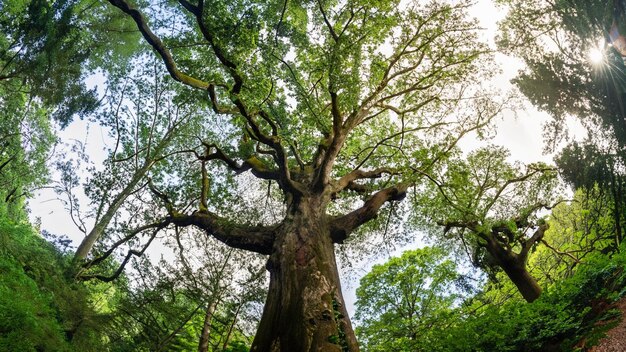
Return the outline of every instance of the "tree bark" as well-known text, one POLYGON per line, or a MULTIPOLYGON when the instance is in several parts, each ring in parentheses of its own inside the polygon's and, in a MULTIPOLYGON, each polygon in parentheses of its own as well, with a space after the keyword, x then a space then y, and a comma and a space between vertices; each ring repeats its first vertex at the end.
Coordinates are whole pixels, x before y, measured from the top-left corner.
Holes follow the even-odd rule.
POLYGON ((528 271, 525 267, 525 265, 509 264, 502 264, 502 268, 510 279, 516 286, 523 297, 528 303, 531 303, 540 297, 542 290, 533 276, 528 271))
POLYGON ((359 351, 358 345, 343 300, 328 220, 323 212, 325 208, 317 201, 309 199, 301 199, 297 205, 291 207, 283 224, 277 231, 272 253, 267 264, 270 275, 270 285, 261 321, 251 349, 254 352, 348 351, 359 351))
POLYGON ((497 263, 504 271, 509 278, 515 285, 525 300, 529 303, 531 303, 540 297, 542 290, 534 277, 530 274, 526 268, 526 255, 519 255, 502 247, 493 237, 490 237, 487 243, 486 250, 493 256, 497 263))
POLYGON ((217 305, 217 299, 212 299, 207 308, 205 314, 205 316, 202 330, 200 335, 198 351, 201 352, 208 352, 209 344, 210 340, 211 326, 213 315, 217 305))

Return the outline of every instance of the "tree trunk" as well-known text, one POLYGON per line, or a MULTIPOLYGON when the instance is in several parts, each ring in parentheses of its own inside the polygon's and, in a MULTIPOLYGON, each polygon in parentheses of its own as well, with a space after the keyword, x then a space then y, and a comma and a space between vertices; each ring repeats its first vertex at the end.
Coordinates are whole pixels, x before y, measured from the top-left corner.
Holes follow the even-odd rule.
POLYGON ((519 255, 502 247, 493 236, 489 236, 486 248, 489 253, 493 256, 497 263, 504 271, 509 278, 515 285, 525 300, 529 303, 531 303, 540 297, 542 290, 533 276, 528 271, 526 268, 526 255, 519 255))
POLYGON ((529 273, 525 267, 525 263, 521 265, 517 264, 502 264, 502 268, 510 279, 516 286, 523 297, 527 302, 531 303, 540 297, 542 290, 533 276, 529 273))
POLYGON ((292 208, 277 233, 273 251, 266 265, 270 273, 270 285, 261 321, 251 349, 254 352, 358 351, 358 345, 344 304, 329 227, 324 212, 324 207, 313 201, 304 199, 292 208))
POLYGON ((210 338, 211 326, 213 315, 217 305, 217 299, 212 299, 208 306, 206 310, 205 315, 203 326, 200 337, 198 351, 201 352, 207 352, 209 347, 210 338))
POLYGON ((226 349, 228 346, 233 330, 238 318, 239 314, 240 311, 243 305, 243 302, 240 302, 235 312, 231 322, 229 325, 229 328, 222 347, 222 351, 226 351, 226 349))
POLYGON ((74 261, 80 261, 86 258, 96 242, 100 238, 118 210, 126 199, 133 193, 140 180, 145 176, 153 164, 152 162, 146 162, 144 166, 136 171, 131 179, 122 190, 113 200, 106 210, 102 217, 99 219, 91 230, 82 241, 78 247, 74 255, 74 261))

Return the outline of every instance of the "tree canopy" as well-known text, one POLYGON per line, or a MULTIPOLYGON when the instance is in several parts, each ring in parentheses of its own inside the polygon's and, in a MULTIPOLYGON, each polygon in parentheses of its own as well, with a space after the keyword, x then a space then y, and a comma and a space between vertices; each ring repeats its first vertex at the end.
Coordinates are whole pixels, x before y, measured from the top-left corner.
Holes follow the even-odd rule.
POLYGON ((449 259, 441 248, 426 247, 421 249, 404 252, 401 257, 392 258, 382 265, 375 265, 370 272, 363 277, 357 290, 356 318, 360 323, 357 332, 364 349, 368 351, 429 351, 438 350, 438 338, 436 331, 443 328, 454 319, 453 308, 461 299, 464 288, 462 276, 457 272, 456 264, 449 259))

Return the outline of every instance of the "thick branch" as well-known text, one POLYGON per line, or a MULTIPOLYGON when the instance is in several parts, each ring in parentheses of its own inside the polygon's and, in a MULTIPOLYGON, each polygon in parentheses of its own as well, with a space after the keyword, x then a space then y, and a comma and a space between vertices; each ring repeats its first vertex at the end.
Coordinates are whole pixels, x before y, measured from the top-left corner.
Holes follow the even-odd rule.
POLYGON ((234 160, 229 157, 218 147, 214 144, 209 144, 202 142, 207 150, 207 152, 204 156, 198 155, 196 156, 204 162, 214 160, 218 160, 223 162, 232 170, 237 174, 240 174, 246 171, 250 170, 252 174, 261 179, 274 180, 279 180, 279 176, 278 171, 270 170, 257 158, 253 156, 247 159, 240 165, 234 160))
POLYGON ((386 202, 394 200, 398 201, 403 199, 406 195, 407 190, 410 184, 406 183, 401 184, 381 190, 368 199, 362 207, 351 212, 345 215, 334 218, 331 222, 331 236, 334 243, 341 243, 347 239, 351 232, 360 226, 373 219, 377 216, 379 210, 386 202))
POLYGON ((118 8, 131 17, 135 22, 139 30, 144 38, 160 56, 165 64, 168 71, 174 79, 192 87, 206 90, 209 86, 208 83, 192 77, 179 71, 173 58, 170 52, 163 43, 158 36, 153 33, 149 27, 147 21, 141 12, 130 5, 130 3, 125 0, 108 0, 112 5, 118 8))
POLYGON ((191 226, 195 226, 207 232, 208 235, 212 236, 230 247, 254 252, 267 255, 271 254, 274 240, 274 229, 270 227, 256 226, 244 226, 231 223, 215 214, 207 211, 196 212, 189 215, 181 214, 177 214, 170 219, 173 224, 183 227, 191 226))
POLYGON ((166 195, 158 190, 150 183, 149 186, 152 192, 164 202, 168 215, 162 223, 173 224, 181 227, 185 227, 193 225, 205 231, 210 235, 231 247, 250 251, 262 254, 271 254, 274 238, 274 228, 259 226, 247 226, 235 224, 205 209, 202 209, 189 215, 183 213, 175 209, 174 205, 166 195))
POLYGON ((317 171, 315 186, 317 190, 322 191, 329 182, 330 174, 336 158, 341 150, 347 136, 341 128, 338 133, 334 133, 332 137, 328 148, 323 148, 319 150, 321 158, 323 156, 320 166, 317 171))
POLYGON ((341 192, 343 190, 354 185, 354 181, 361 179, 373 179, 382 177, 383 174, 393 175, 398 173, 390 168, 378 168, 370 171, 354 170, 340 178, 333 186, 332 192, 335 193, 341 192))
POLYGON ((549 227, 547 223, 542 223, 544 224, 539 225, 536 231, 528 240, 522 241, 522 248, 519 255, 525 261, 530 251, 534 245, 542 240, 544 236, 545 232, 549 227))

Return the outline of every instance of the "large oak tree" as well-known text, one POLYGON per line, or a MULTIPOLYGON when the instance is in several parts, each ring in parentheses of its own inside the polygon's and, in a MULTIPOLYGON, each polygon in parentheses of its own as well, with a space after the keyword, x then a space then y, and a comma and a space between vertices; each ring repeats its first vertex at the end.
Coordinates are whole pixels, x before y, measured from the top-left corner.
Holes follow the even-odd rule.
MULTIPOLYGON (((126 241, 137 244, 142 233, 150 233, 148 245, 160 231, 167 233, 169 228, 195 226, 231 247, 267 255, 270 284, 263 315, 251 350, 256 351, 355 351, 359 348, 342 298, 334 246, 350 240, 355 231, 369 232, 362 225, 376 223, 377 216, 390 202, 402 200, 409 192, 419 192, 431 171, 439 168, 462 137, 473 131, 482 131, 503 106, 493 100, 484 84, 494 72, 489 66, 489 49, 477 40, 478 25, 465 14, 470 2, 418 1, 289 1, 279 2, 182 0, 156 4, 109 0, 136 26, 147 46, 162 61, 163 72, 190 89, 176 103, 185 109, 193 107, 205 120, 186 132, 188 146, 158 158, 170 163, 149 182, 147 177, 153 170, 141 171, 145 180, 134 184, 148 187, 161 209, 137 207, 131 216, 145 222, 122 237, 103 255, 107 256, 126 241), (249 217, 237 207, 255 197, 255 192, 242 189, 243 180, 265 186, 272 202, 256 204, 255 216, 249 217), (270 213, 280 211, 277 221, 270 213), (241 182, 232 182, 236 174, 241 182)), ((84 259, 107 231, 105 227, 86 237, 77 259, 84 259)), ((151 148, 153 138, 147 138, 145 147, 118 156, 120 160, 131 159, 151 148)), ((131 255, 143 255, 146 247, 139 251, 130 251, 122 263, 123 268, 131 255)), ((100 257, 87 261, 87 267, 102 261, 100 257)))

